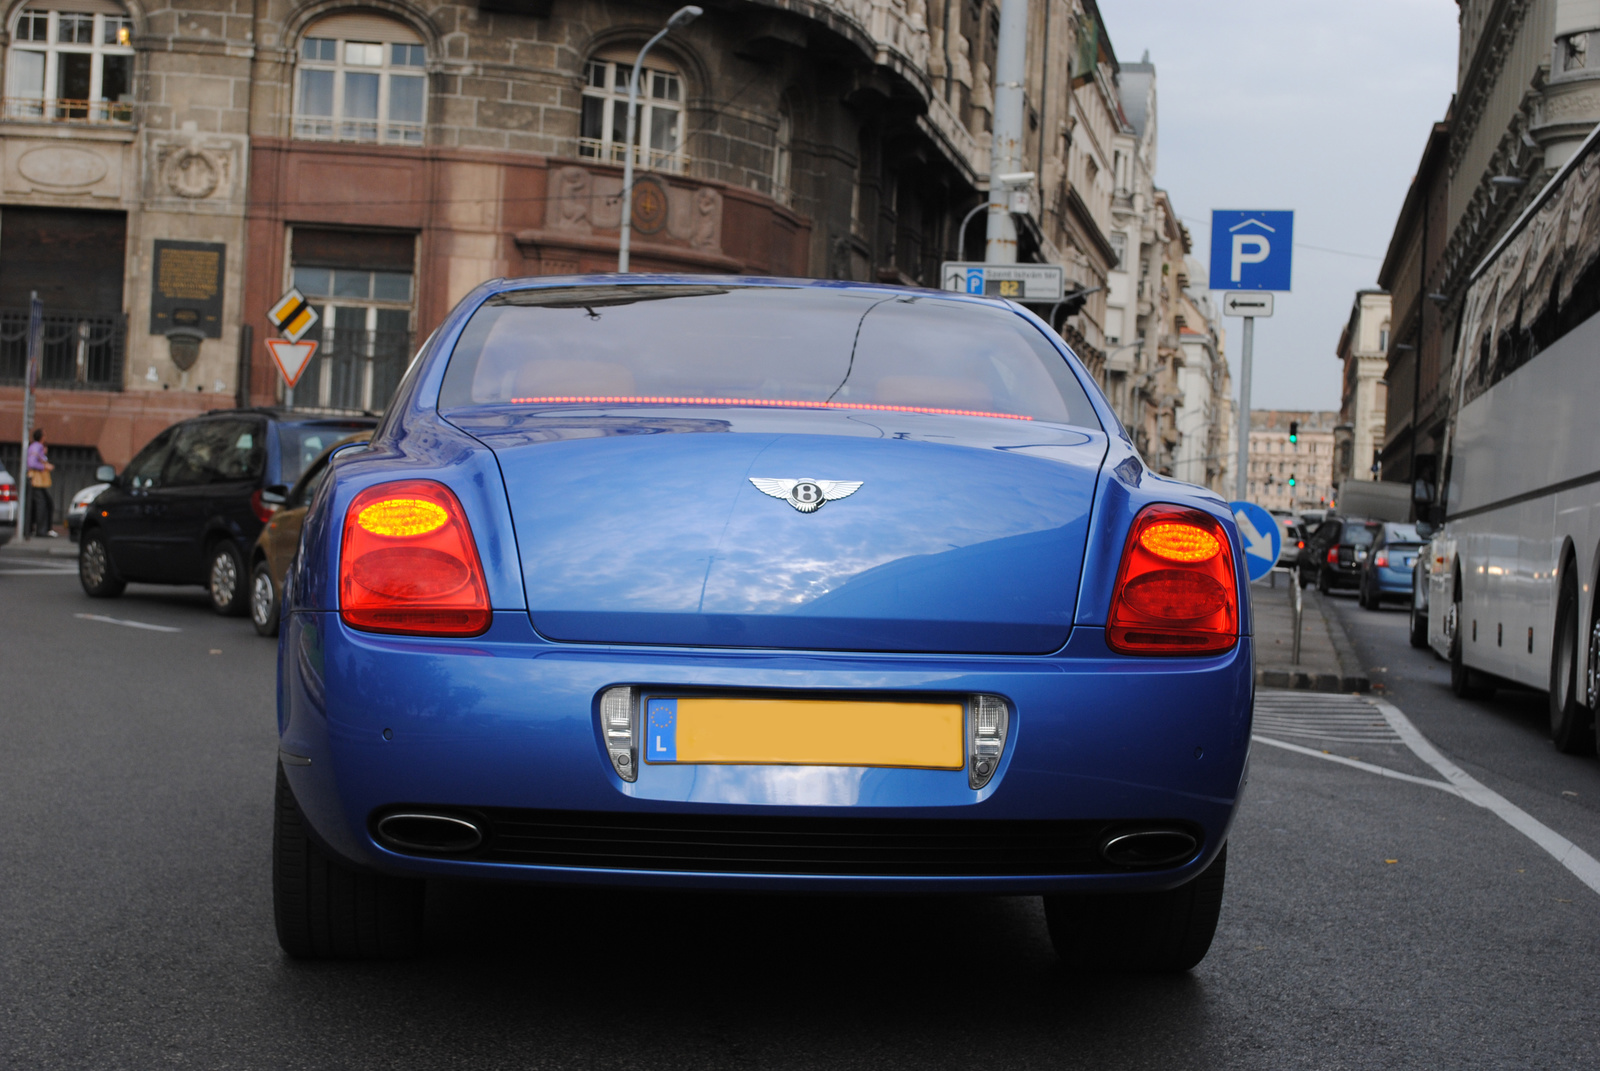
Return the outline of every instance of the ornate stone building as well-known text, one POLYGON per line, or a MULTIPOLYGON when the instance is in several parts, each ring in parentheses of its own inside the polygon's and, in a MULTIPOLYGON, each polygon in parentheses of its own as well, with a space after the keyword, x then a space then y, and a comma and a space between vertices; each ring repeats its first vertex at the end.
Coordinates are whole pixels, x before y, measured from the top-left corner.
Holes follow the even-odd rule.
MULTIPOLYGON (((205 408, 278 402, 284 391, 265 349, 268 309, 292 285, 319 311, 318 354, 294 393, 297 405, 381 409, 417 343, 473 285, 493 276, 612 271, 617 257, 627 75, 640 47, 678 6, 674 0, 66 0, 8 0, 0 36, 0 444, 17 439, 23 328, 30 292, 39 291, 48 318, 39 414, 58 456, 121 464, 161 426, 205 408)), ((730 0, 665 38, 644 61, 631 241, 634 270, 810 276, 936 286, 940 260, 982 256, 983 216, 959 224, 986 196, 998 6, 994 0, 730 0)), ((1038 193, 1019 227, 1021 259, 1061 263, 1082 299, 1053 312, 1058 326, 1096 372, 1103 366, 1115 139, 1124 130, 1117 60, 1093 0, 1034 0, 1030 9, 1025 152, 1038 193)))
POLYGON ((1352 480, 1377 480, 1384 442, 1388 388, 1385 378, 1391 331, 1390 295, 1383 290, 1358 290, 1346 325, 1341 333, 1335 353, 1343 365, 1340 422, 1335 428, 1334 485, 1352 480))
POLYGON ((1340 414, 1330 411, 1252 410, 1247 499, 1270 510, 1282 512, 1327 508, 1334 500, 1333 486, 1334 432, 1340 414), (1297 442, 1289 442, 1291 423, 1298 424, 1297 442))

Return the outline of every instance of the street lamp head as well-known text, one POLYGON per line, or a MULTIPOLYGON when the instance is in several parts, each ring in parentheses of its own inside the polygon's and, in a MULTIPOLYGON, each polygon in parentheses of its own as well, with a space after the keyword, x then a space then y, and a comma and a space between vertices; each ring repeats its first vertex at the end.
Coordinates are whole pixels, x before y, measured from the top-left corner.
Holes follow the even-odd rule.
POLYGON ((688 5, 677 10, 669 19, 667 25, 670 30, 685 26, 703 14, 703 10, 700 6, 688 5))

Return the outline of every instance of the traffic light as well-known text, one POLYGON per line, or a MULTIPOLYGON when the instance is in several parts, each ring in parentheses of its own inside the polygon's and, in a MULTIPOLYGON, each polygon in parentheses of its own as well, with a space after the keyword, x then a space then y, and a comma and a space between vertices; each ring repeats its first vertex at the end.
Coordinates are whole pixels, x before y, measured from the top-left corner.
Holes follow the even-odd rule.
POLYGON ((1289 428, 1289 441, 1292 445, 1298 442, 1298 421, 1291 421, 1289 428))
POLYGON ((1296 478, 1294 474, 1290 474, 1288 481, 1288 485, 1292 488, 1296 486, 1296 478))

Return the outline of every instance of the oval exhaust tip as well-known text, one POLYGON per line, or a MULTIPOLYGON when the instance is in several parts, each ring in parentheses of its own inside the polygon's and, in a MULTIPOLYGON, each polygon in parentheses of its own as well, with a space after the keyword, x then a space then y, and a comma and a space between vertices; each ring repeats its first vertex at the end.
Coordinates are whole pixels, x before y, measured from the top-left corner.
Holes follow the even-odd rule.
POLYGON ((1101 844, 1101 854, 1108 861, 1117 865, 1135 867, 1156 867, 1176 865, 1193 857, 1200 845, 1195 836, 1180 830, 1144 830, 1117 834, 1110 837, 1101 844))
POLYGON ((473 822, 458 817, 435 814, 405 812, 387 815, 377 823, 377 831, 381 840, 390 846, 408 851, 455 853, 469 851, 479 846, 485 840, 482 830, 473 822))

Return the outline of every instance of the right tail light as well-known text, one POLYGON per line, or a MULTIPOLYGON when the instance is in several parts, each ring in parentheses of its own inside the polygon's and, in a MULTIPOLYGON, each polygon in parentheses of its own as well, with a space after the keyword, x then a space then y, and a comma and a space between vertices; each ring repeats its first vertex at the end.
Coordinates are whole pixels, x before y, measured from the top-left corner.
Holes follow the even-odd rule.
POLYGON ((1329 547, 1326 557, 1327 564, 1338 565, 1338 547, 1329 547))
POLYGON ((1232 552, 1225 530, 1217 520, 1204 512, 1172 505, 1153 505, 1141 511, 1134 521, 1116 580, 1107 630, 1107 643, 1113 650, 1128 654, 1202 654, 1229 650, 1237 642, 1239 613, 1232 552))

